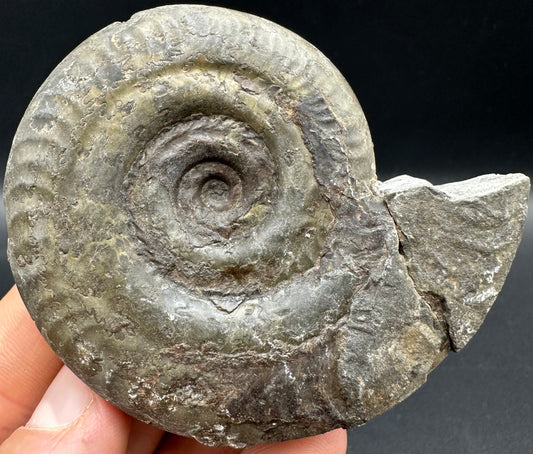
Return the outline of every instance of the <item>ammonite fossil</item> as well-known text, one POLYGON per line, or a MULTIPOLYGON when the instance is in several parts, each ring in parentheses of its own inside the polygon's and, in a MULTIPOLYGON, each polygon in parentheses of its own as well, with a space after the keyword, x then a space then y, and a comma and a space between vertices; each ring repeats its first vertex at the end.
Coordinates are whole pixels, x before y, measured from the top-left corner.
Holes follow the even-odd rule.
POLYGON ((350 87, 325 56, 301 38, 273 23, 250 15, 213 7, 179 5, 158 8, 136 14, 127 23, 114 23, 82 43, 52 72, 29 106, 15 138, 5 180, 10 262, 23 299, 45 338, 67 365, 97 392, 132 416, 210 445, 240 446, 311 435, 338 427, 356 427, 414 392, 449 351, 462 348, 478 329, 502 285, 519 242, 526 215, 529 179, 521 174, 488 176, 436 187, 423 180, 403 176, 381 184, 376 179, 372 143, 364 115, 350 87))

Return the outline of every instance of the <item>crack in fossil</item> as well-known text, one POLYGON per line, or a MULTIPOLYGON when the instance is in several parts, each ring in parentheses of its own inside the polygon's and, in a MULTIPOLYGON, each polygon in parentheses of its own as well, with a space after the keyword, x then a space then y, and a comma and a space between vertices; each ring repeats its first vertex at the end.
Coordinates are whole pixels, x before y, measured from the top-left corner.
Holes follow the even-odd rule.
POLYGON ((410 273, 409 266, 402 238, 406 238, 406 236, 397 222, 386 200, 384 198, 383 202, 394 224, 397 233, 398 245, 398 252, 401 259, 404 264, 406 271, 406 275, 411 282, 416 293, 419 297, 430 309, 434 315, 442 332, 446 335, 447 341, 442 348, 446 348, 446 343, 452 351, 457 351, 458 350, 455 345, 450 331, 449 314, 449 309, 445 297, 434 292, 428 291, 423 291, 419 289, 410 273))

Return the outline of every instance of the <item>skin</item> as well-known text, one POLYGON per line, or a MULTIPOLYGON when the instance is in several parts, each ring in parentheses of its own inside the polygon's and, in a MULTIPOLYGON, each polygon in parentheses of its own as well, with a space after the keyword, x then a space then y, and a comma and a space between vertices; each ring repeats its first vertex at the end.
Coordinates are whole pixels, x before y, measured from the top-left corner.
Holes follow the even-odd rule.
POLYGON ((17 290, 14 286, 0 302, 0 454, 34 453, 39 454, 75 452, 79 454, 101 453, 116 454, 144 454, 148 453, 167 454, 231 454, 235 453, 252 454, 345 454, 347 447, 346 430, 339 429, 317 436, 268 445, 259 445, 242 450, 206 447, 191 439, 170 434, 136 420, 117 409, 94 393, 70 372, 45 342, 28 313, 17 290), (50 413, 45 410, 54 394, 60 397, 60 402, 80 402, 78 410, 71 404, 69 422, 60 421, 60 425, 50 422, 50 413))

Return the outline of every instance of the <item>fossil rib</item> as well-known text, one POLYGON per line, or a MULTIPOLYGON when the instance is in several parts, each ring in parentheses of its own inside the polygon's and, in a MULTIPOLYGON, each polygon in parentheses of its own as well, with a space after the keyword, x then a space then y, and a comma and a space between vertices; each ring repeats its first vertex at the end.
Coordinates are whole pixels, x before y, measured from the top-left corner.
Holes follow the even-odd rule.
POLYGON ((529 180, 521 175, 479 177, 469 182, 432 187, 429 183, 407 177, 377 183, 371 139, 363 113, 351 89, 330 61, 302 38, 266 20, 226 9, 193 5, 175 5, 137 13, 128 22, 111 24, 80 45, 51 73, 30 104, 16 134, 5 177, 5 199, 9 238, 9 260, 23 299, 45 338, 67 365, 98 393, 131 415, 175 433, 191 436, 206 444, 240 446, 313 435, 337 427, 354 427, 385 411, 417 389, 451 348, 460 349, 479 327, 503 283, 520 238, 526 214, 529 180))

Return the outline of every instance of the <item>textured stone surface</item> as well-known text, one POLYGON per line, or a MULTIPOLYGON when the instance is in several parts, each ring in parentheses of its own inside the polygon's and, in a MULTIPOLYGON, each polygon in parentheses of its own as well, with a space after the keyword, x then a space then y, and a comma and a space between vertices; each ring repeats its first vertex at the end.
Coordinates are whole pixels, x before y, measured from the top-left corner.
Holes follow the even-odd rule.
POLYGON ((480 326, 502 287, 521 237, 527 214, 527 204, 530 186, 529 179, 521 174, 486 175, 461 182, 433 186, 427 181, 406 176, 395 177, 379 186, 398 229, 401 248, 407 262, 408 270, 417 290, 434 310, 441 313, 441 321, 448 332, 452 348, 458 350, 465 346, 480 326))
POLYGON ((257 17, 222 9, 197 6, 168 6, 137 14, 129 22, 112 24, 80 45, 50 75, 32 101, 17 131, 4 180, 10 264, 24 300, 45 338, 68 366, 96 391, 132 416, 208 444, 240 446, 317 434, 336 427, 355 427, 389 408, 416 390, 452 347, 460 348, 477 328, 503 281, 520 238, 529 181, 524 177, 482 177, 474 198, 461 195, 461 185, 432 189, 427 183, 377 183, 370 135, 361 108, 345 80, 320 52, 293 33, 257 17), (438 230, 458 221, 473 231, 464 237, 455 229, 435 235, 444 256, 448 245, 451 257, 436 262, 428 252, 428 225, 438 230), (443 274, 454 277, 458 258, 478 261, 460 268, 472 271, 472 279, 458 279, 459 288, 432 281, 443 274), (429 211, 412 210, 421 199, 429 211))

